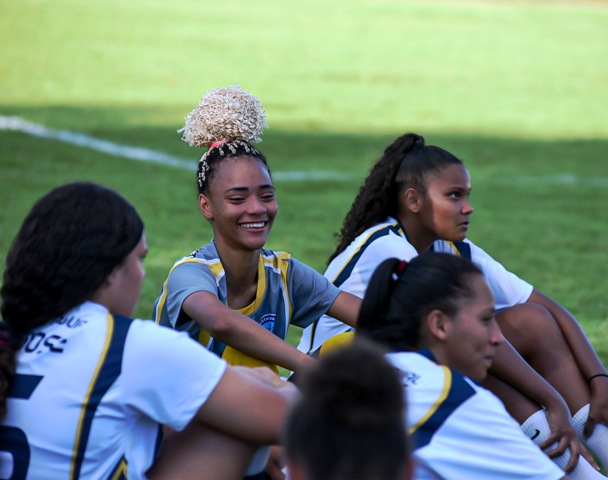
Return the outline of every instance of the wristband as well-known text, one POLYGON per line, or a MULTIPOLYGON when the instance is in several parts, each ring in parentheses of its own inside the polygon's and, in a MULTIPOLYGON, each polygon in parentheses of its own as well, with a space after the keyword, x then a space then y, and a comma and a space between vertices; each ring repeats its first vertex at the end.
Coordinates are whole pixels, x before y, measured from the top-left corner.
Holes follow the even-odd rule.
POLYGON ((603 373, 599 373, 599 374, 592 375, 588 380, 588 382, 589 384, 591 380, 597 377, 607 377, 608 379, 608 374, 603 373))

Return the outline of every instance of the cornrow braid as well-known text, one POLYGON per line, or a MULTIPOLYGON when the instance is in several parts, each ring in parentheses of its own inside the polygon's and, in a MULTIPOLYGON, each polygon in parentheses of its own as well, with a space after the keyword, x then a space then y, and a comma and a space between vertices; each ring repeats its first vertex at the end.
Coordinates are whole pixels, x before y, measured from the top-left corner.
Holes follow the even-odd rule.
POLYGON ((375 163, 360 189, 350 209, 345 218, 338 237, 339 241, 337 248, 329 258, 327 262, 328 264, 338 255, 360 234, 368 228, 377 223, 384 221, 388 215, 395 215, 398 210, 398 200, 399 186, 395 180, 405 157, 415 148, 422 148, 424 144, 424 137, 413 133, 408 133, 396 139, 384 152, 382 157, 375 163))
POLYGON ((218 166, 221 161, 229 158, 244 157, 251 157, 259 160, 264 164, 268 171, 269 175, 271 174, 266 158, 261 151, 246 141, 238 140, 229 140, 220 142, 205 153, 198 162, 197 171, 197 180, 198 190, 200 194, 206 194, 210 180, 214 178, 218 166))
POLYGON ((185 117, 185 126, 177 132, 182 133, 182 139, 193 147, 205 147, 209 149, 199 160, 197 170, 197 181, 199 193, 206 193, 210 178, 214 177, 217 165, 221 160, 233 157, 250 157, 261 160, 268 169, 266 158, 258 149, 253 146, 251 142, 261 142, 261 135, 264 129, 268 127, 264 108, 256 97, 242 89, 237 83, 229 87, 213 89, 204 95, 197 106, 185 117))

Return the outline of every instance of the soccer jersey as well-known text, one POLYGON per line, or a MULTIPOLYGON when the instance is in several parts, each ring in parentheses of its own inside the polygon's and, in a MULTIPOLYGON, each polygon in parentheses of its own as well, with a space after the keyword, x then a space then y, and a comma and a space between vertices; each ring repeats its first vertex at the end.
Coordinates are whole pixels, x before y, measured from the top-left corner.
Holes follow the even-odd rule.
MULTIPOLYGON (((398 220, 389 217, 386 222, 375 225, 362 233, 342 252, 331 261, 324 275, 342 290, 363 298, 371 276, 379 264, 390 257, 408 261, 417 256, 417 251, 408 240, 404 229, 398 220)), ((435 251, 461 255, 473 261, 482 271, 494 295, 497 310, 525 302, 530 296, 533 289, 531 285, 507 270, 489 255, 466 238, 463 242, 435 241, 430 248, 435 251)), ((305 329, 302 334, 298 349, 306 353, 315 351, 329 338, 349 330, 349 326, 327 315, 323 315, 319 320, 305 329)))
POLYGON ((87 302, 65 315, 31 332, 17 355, 17 375, 8 393, 7 415, 0 423, 0 478, 25 479, 140 479, 153 462, 161 436, 160 425, 167 425, 174 430, 182 430, 204 403, 219 381, 227 364, 208 352, 185 334, 162 328, 151 321, 133 320, 109 314, 106 308, 96 303, 87 302), (200 368, 183 368, 195 364, 200 368))
POLYGON ((515 420, 508 414, 500 400, 487 390, 459 373, 437 364, 429 351, 388 353, 387 358, 400 371, 407 399, 406 416, 406 427, 412 441, 412 456, 415 461, 414 480, 453 479, 485 480, 490 479, 552 480, 562 478, 565 474, 523 433, 515 420))
MULTIPOLYGON (((260 254, 256 297, 251 305, 236 311, 249 317, 280 338, 284 340, 290 323, 303 328, 309 325, 323 314, 327 312, 341 291, 318 272, 294 259, 287 253, 262 249, 260 254)), ((218 297, 221 302, 229 306, 227 300, 227 287, 225 273, 214 241, 175 263, 171 270, 155 306, 154 317, 159 324, 190 332, 191 336, 233 365, 268 365, 214 339, 182 310, 182 304, 188 296, 199 291, 207 291, 218 297)))

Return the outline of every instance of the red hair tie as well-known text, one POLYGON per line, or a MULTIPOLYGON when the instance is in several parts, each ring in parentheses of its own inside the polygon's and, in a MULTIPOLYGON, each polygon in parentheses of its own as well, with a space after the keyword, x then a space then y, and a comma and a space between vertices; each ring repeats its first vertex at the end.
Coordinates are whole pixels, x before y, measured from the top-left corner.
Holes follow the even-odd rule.
POLYGON ((211 150, 216 147, 220 146, 226 143, 235 140, 231 138, 223 138, 225 139, 221 139, 214 142, 209 146, 209 150, 211 150))
POLYGON ((405 270, 408 264, 408 262, 404 260, 400 261, 399 265, 398 265, 396 273, 400 276, 405 270))

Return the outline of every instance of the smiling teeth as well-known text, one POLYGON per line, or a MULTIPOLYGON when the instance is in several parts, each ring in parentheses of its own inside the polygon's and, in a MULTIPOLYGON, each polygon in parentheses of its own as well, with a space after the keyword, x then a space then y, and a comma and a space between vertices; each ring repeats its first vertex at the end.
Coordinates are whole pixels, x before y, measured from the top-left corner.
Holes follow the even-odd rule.
POLYGON ((265 223, 266 222, 259 222, 257 223, 250 223, 242 224, 241 226, 244 228, 260 228, 264 227, 265 223))

